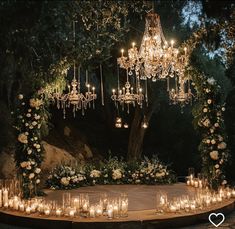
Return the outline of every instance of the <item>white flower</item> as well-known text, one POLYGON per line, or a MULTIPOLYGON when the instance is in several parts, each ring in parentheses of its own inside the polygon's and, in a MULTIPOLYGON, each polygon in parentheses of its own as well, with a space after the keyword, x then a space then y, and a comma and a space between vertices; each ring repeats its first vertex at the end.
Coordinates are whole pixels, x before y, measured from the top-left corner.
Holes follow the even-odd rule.
POLYGON ((208 144, 212 143, 211 142, 210 139, 207 139, 206 142, 208 144))
POLYGON ((27 112, 26 117, 31 117, 31 115, 32 114, 28 113, 27 112))
POLYGON ((32 152, 32 150, 30 149, 27 150, 28 155, 30 155, 32 152))
POLYGON ((28 165, 28 162, 26 161, 22 162, 21 161, 20 165, 23 169, 24 168, 28 165))
POLYGON ((161 173, 158 172, 154 175, 158 178, 165 176, 165 172, 159 172, 161 173))
POLYGON ((31 165, 28 164, 26 167, 27 170, 31 170, 32 169, 31 165))
POLYGON ((213 138, 211 141, 211 144, 216 144, 216 142, 213 138))
POLYGON ((223 180, 222 185, 226 185, 227 184, 227 180, 223 180))
POLYGON ((39 174, 41 171, 41 169, 40 168, 36 168, 35 171, 35 173, 39 174))
POLYGON ((225 111, 225 107, 222 107, 221 110, 224 111, 225 111))
POLYGON ((115 180, 123 178, 122 177, 122 173, 120 169, 116 169, 114 170, 113 170, 112 174, 112 178, 115 180))
POLYGON ((217 123, 214 124, 215 127, 219 127, 219 124, 217 123))
POLYGON ((19 94, 18 97, 19 100, 21 100, 25 97, 21 94, 19 94))
POLYGON ((203 125, 207 127, 210 125, 210 120, 209 119, 205 119, 207 120, 203 121, 203 125))
POLYGON ((218 151, 214 151, 216 150, 212 151, 211 150, 210 155, 211 159, 216 160, 218 160, 218 151))
POLYGON ((212 102, 211 98, 210 100, 209 98, 207 101, 208 104, 211 104, 212 102))
POLYGON ((36 126, 37 124, 36 120, 35 122, 34 120, 32 123, 33 126, 36 126))
POLYGON ((29 109, 28 108, 28 112, 31 112, 33 110, 29 109))
POLYGON ((100 177, 101 173, 99 170, 92 170, 90 173, 90 177, 92 177, 96 178, 100 177))
POLYGON ((40 179, 37 179, 36 182, 36 184, 39 184, 40 183, 40 179))
POLYGON ((33 108, 37 108, 43 104, 43 101, 38 99, 32 99, 34 98, 30 99, 30 101, 29 102, 31 107, 33 108))
POLYGON ((215 167, 217 170, 219 168, 219 164, 216 164, 215 167))
POLYGON ((22 133, 18 135, 18 141, 24 144, 27 144, 28 143, 28 139, 27 135, 26 135, 23 133, 22 133))
POLYGON ((204 108, 203 111, 205 113, 209 110, 206 108, 204 108))
POLYGON ((40 149, 41 145, 40 147, 40 144, 36 144, 35 148, 38 149, 40 149))
POLYGON ((40 119, 40 115, 35 115, 35 119, 38 120, 40 119))
POLYGON ((208 78, 207 81, 210 85, 214 85, 216 81, 215 80, 212 76, 211 78, 208 78))
POLYGON ((29 175, 29 179, 33 179, 35 176, 35 174, 34 173, 30 173, 29 175))
POLYGON ((69 185, 69 181, 66 177, 62 177, 60 181, 61 184, 65 186, 68 186, 69 185))
POLYGON ((206 93, 209 93, 210 91, 210 89, 206 88, 206 93))
POLYGON ((220 149, 226 149, 227 145, 225 142, 220 142, 222 143, 218 144, 217 148, 220 149))

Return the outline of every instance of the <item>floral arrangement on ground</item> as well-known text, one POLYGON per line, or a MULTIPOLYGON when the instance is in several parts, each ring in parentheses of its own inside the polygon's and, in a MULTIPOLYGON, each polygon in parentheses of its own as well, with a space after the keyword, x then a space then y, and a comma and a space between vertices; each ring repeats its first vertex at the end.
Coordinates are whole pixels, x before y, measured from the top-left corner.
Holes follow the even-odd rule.
POLYGON ((142 161, 138 162, 126 162, 116 157, 111 157, 107 160, 101 161, 98 164, 88 163, 84 165, 75 166, 65 165, 61 165, 53 169, 48 177, 47 182, 47 186, 51 189, 71 189, 86 186, 98 184, 104 185, 105 184, 144 184, 148 185, 161 184, 170 184, 176 182, 176 176, 174 172, 170 170, 168 165, 163 164, 155 155, 151 159, 144 157, 142 161))

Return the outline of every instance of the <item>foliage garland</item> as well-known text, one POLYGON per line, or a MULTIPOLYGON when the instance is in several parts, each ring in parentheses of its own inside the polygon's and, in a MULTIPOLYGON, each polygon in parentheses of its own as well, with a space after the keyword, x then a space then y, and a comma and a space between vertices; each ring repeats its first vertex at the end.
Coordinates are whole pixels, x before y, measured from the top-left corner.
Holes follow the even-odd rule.
POLYGON ((146 157, 140 162, 134 162, 130 163, 120 160, 116 157, 110 157, 108 160, 102 161, 95 165, 91 163, 87 163, 83 166, 77 166, 61 165, 53 169, 50 174, 47 180, 47 186, 52 189, 69 189, 76 188, 89 185, 102 184, 102 185, 109 184, 144 184, 148 185, 161 184, 168 184, 176 182, 176 177, 173 171, 169 169, 169 167, 160 162, 156 156, 154 156, 150 159, 146 157))
POLYGON ((21 94, 18 95, 19 102, 19 106, 14 114, 15 118, 15 127, 17 136, 17 140, 15 152, 15 160, 21 182, 23 195, 26 198, 28 198, 39 194, 38 187, 40 183, 40 177, 41 169, 40 167, 44 157, 44 151, 43 147, 41 143, 41 139, 43 135, 44 130, 47 129, 48 114, 45 108, 45 104, 43 94, 39 91, 33 96, 29 100, 23 98, 25 97, 21 94))
POLYGON ((200 133, 201 139, 198 149, 201 154, 202 162, 202 172, 207 178, 211 188, 216 189, 221 185, 227 184, 224 172, 226 164, 229 158, 229 151, 226 144, 227 136, 225 130, 223 115, 225 109, 224 105, 221 100, 221 88, 213 77, 207 77, 197 70, 191 67, 187 69, 187 74, 191 75, 195 89, 197 90, 198 97, 198 101, 194 106, 193 111, 194 121, 193 119, 194 128, 200 133))

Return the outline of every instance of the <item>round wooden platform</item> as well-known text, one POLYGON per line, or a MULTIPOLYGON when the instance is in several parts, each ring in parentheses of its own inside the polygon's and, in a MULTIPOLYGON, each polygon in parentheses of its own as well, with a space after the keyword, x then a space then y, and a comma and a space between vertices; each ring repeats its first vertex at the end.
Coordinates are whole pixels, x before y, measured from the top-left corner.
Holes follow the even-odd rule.
MULTIPOLYGON (((91 219, 78 217, 74 218, 69 218, 63 217, 57 218, 52 216, 48 217, 35 214, 30 215, 22 214, 19 212, 1 209, 0 210, 0 222, 24 227, 25 228, 41 228, 72 229, 78 228, 85 229, 120 229, 153 229, 151 228, 158 229, 180 227, 203 222, 208 222, 208 217, 211 212, 220 212, 227 214, 234 210, 234 199, 224 200, 223 203, 214 205, 204 210, 196 210, 198 211, 188 213, 184 212, 174 213, 169 213, 161 215, 157 215, 155 211, 155 206, 154 199, 156 190, 163 190, 167 192, 170 197, 186 194, 193 195, 196 189, 185 186, 185 184, 177 184, 173 185, 154 186, 138 185, 112 185, 100 186, 86 187, 75 190, 71 190, 72 195, 76 195, 82 192, 90 193, 89 194, 92 203, 99 196, 98 193, 107 192, 109 196, 114 196, 124 192, 128 193, 129 203, 130 207, 129 208, 128 217, 124 218, 109 220, 104 216, 91 219)), ((62 195, 64 191, 56 191, 46 190, 47 195, 48 193, 47 199, 61 200, 62 195)))

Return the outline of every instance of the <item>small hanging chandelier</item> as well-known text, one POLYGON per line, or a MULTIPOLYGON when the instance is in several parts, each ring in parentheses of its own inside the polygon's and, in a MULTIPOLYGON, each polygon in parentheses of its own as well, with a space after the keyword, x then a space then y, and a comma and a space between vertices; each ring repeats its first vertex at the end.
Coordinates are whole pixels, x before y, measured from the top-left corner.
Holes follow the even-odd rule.
POLYGON ((122 118, 120 117, 116 117, 115 127, 118 128, 122 128, 122 118))
MULTIPOLYGON (((74 60, 74 76, 72 81, 70 85, 68 85, 68 93, 62 94, 55 93, 54 98, 56 100, 58 109, 63 109, 64 119, 66 116, 66 108, 70 108, 72 105, 73 116, 75 117, 76 112, 79 110, 83 111, 82 112, 82 116, 86 113, 84 111, 89 107, 90 109, 92 103, 93 110, 95 107, 95 103, 93 102, 97 99, 97 94, 95 92, 95 87, 91 87, 91 85, 87 82, 86 86, 87 90, 84 94, 80 92, 80 67, 79 65, 78 72, 78 81, 76 78, 76 65, 74 60)), ((86 71, 87 78, 88 80, 88 71, 86 71)))
POLYGON ((175 77, 175 75, 184 75, 184 69, 188 62, 187 50, 185 47, 183 52, 180 52, 178 49, 174 48, 174 42, 172 39, 169 45, 164 36, 162 29, 159 15, 153 12, 149 12, 146 17, 145 31, 143 37, 140 47, 140 50, 138 51, 133 42, 132 47, 128 51, 128 56, 123 56, 124 50, 121 50, 122 54, 120 58, 118 58, 118 63, 121 68, 129 69, 129 74, 134 74, 131 72, 135 72, 136 77, 142 79, 142 80, 151 79, 154 81, 171 77, 175 77))
POLYGON ((141 124, 141 128, 146 129, 148 128, 148 120, 147 122, 145 115, 141 124))
POLYGON ((192 92, 190 83, 190 79, 186 78, 179 77, 178 81, 176 80, 175 90, 173 87, 170 91, 169 89, 169 94, 170 104, 179 104, 182 109, 185 105, 186 104, 192 103, 192 102, 194 95, 192 92))
POLYGON ((142 108, 144 97, 143 91, 138 80, 137 80, 135 89, 133 86, 131 86, 129 79, 128 69, 127 71, 126 69, 127 79, 127 80, 123 88, 121 89, 120 90, 119 83, 119 70, 118 73, 118 88, 117 90, 113 89, 111 98, 115 103, 116 106, 120 105, 124 111, 125 104, 127 107, 127 113, 129 113, 130 106, 131 104, 134 108, 137 105, 139 105, 141 109, 142 108))

